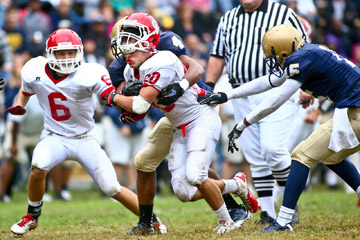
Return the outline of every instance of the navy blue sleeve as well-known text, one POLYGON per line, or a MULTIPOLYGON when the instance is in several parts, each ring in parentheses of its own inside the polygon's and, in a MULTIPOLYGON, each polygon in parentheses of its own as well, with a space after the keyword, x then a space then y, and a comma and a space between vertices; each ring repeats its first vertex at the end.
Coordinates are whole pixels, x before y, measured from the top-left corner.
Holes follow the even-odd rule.
POLYGON ((213 92, 213 90, 210 86, 206 85, 203 79, 202 79, 197 82, 197 83, 199 87, 207 91, 212 92, 213 92))
POLYGON ((157 50, 166 50, 170 51, 176 55, 177 56, 186 55, 186 49, 185 44, 183 40, 180 36, 173 32, 168 31, 166 32, 162 32, 160 36, 160 40, 158 46, 157 45, 157 50))
POLYGON ((126 66, 126 64, 125 60, 123 64, 116 60, 117 59, 113 60, 108 69, 113 86, 116 88, 119 86, 121 82, 125 81, 123 73, 126 66))

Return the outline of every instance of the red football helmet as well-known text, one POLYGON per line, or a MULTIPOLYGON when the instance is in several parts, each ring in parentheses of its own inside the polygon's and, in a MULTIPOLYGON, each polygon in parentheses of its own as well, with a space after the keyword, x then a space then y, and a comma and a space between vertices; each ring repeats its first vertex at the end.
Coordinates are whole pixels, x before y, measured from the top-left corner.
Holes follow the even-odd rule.
POLYGON ((58 29, 52 33, 46 43, 46 49, 50 68, 60 73, 65 74, 69 74, 73 72, 81 65, 83 58, 83 47, 82 42, 80 38, 77 33, 72 30, 68 29, 58 29), (54 52, 61 50, 76 50, 76 57, 69 59, 56 59, 54 52))
POLYGON ((150 15, 146 13, 134 13, 129 15, 126 19, 119 24, 117 33, 117 46, 123 54, 131 53, 137 50, 148 52, 155 52, 157 46, 159 42, 160 34, 160 29, 158 24, 156 20, 150 15), (131 38, 136 40, 136 42, 129 42, 131 38))

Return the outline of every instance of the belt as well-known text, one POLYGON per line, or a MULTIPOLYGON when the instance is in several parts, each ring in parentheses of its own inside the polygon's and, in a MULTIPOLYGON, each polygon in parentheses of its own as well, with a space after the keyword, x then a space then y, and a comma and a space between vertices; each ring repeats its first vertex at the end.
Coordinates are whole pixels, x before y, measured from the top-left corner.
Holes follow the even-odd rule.
POLYGON ((67 136, 60 134, 57 133, 49 130, 46 130, 49 132, 48 135, 56 135, 71 139, 82 139, 87 137, 88 136, 88 132, 85 132, 85 133, 73 136, 67 136))
POLYGON ((193 120, 189 122, 184 124, 177 127, 175 128, 180 129, 182 130, 182 134, 184 138, 186 135, 186 129, 185 129, 187 125, 188 125, 192 122, 195 120, 193 120))

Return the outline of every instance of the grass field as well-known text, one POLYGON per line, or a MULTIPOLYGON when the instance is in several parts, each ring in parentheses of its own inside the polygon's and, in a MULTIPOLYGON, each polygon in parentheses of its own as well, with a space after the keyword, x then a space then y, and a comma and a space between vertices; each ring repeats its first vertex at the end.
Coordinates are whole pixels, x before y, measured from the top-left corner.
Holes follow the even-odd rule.
MULTIPOLYGON (((162 236, 130 237, 125 234, 137 223, 137 218, 121 205, 106 198, 102 198, 97 190, 73 191, 73 200, 69 202, 53 202, 44 204, 38 228, 25 234, 22 239, 40 240, 51 239, 154 239, 186 239, 196 240, 219 239, 249 239, 253 240, 268 239, 332 239, 360 239, 360 207, 356 207, 357 199, 356 194, 345 194, 341 191, 329 191, 319 188, 314 188, 310 191, 304 192, 299 202, 300 223, 294 227, 294 232, 284 232, 269 234, 255 232, 262 228, 255 224, 259 219, 259 212, 254 214, 251 220, 246 222, 243 227, 235 232, 221 236, 211 232, 217 224, 216 217, 204 201, 200 201, 192 203, 182 203, 169 193, 165 193, 157 196, 155 204, 155 211, 168 226, 169 234, 162 236)), ((25 191, 16 193, 12 203, 0 203, 0 239, 12 239, 15 237, 10 232, 11 225, 19 220, 26 213, 27 205, 27 195, 25 191)))

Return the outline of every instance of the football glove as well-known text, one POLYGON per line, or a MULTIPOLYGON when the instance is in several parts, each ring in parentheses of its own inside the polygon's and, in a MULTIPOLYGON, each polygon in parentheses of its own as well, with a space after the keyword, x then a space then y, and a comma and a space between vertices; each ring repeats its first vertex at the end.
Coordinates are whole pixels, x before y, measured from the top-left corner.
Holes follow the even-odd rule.
POLYGON ((158 102, 156 103, 163 105, 170 105, 174 103, 183 95, 184 91, 184 90, 180 85, 179 83, 175 83, 169 85, 163 89, 161 91, 158 97, 157 98, 158 102))
POLYGON ((122 94, 126 96, 135 96, 139 95, 139 93, 143 84, 141 81, 135 80, 128 83, 122 90, 122 94))
POLYGON ((105 103, 105 104, 107 107, 111 107, 113 106, 117 107, 117 105, 115 101, 114 100, 115 96, 120 93, 116 92, 113 92, 115 91, 109 93, 104 97, 105 103))
POLYGON ((130 112, 123 110, 120 116, 120 121, 125 124, 127 124, 135 122, 141 120, 146 116, 147 112, 142 114, 137 114, 133 112, 130 112))
POLYGON ((237 129, 237 124, 236 124, 233 129, 228 135, 229 141, 228 148, 228 152, 234 153, 233 152, 235 151, 233 150, 239 151, 239 149, 236 144, 235 141, 235 140, 241 136, 242 133, 243 132, 237 129))
POLYGON ((26 110, 22 107, 19 105, 15 106, 13 106, 6 109, 6 113, 7 112, 14 115, 24 115, 26 112, 26 110))
POLYGON ((226 94, 222 92, 217 92, 219 93, 213 93, 209 95, 207 95, 200 97, 197 99, 200 104, 206 104, 210 105, 217 104, 221 104, 227 102, 228 99, 226 94))

